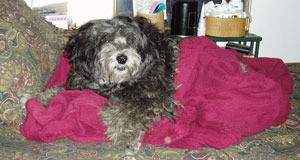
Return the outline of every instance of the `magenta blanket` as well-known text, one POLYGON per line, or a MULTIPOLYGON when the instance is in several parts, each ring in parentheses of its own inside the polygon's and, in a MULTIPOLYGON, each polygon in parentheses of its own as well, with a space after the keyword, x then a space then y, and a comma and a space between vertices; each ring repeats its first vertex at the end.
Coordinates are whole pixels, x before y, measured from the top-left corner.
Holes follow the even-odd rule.
MULTIPOLYGON (((178 111, 180 116, 174 123, 165 118, 159 122, 153 123, 154 127, 145 134, 142 141, 144 143, 177 148, 185 148, 194 149, 205 146, 221 149, 241 142, 244 136, 250 136, 272 126, 280 125, 286 120, 291 109, 288 97, 288 93, 292 93, 292 78, 286 65, 280 59, 266 58, 245 58, 239 57, 235 51, 219 48, 215 43, 204 37, 199 37, 183 40, 180 45, 181 53, 179 62, 179 71, 176 77, 176 84, 181 86, 176 93, 175 98, 185 106, 184 110, 178 107, 178 111), (246 70, 242 67, 241 62, 245 64, 246 70)), ((68 138, 74 141, 83 143, 90 142, 105 142, 109 141, 105 134, 106 127, 101 121, 98 115, 102 108, 108 100, 98 95, 92 91, 82 91, 75 90, 71 91, 65 91, 56 96, 52 101, 48 109, 45 109, 43 105, 35 98, 28 100, 26 104, 27 114, 26 118, 20 130, 27 139, 35 141, 48 142, 54 141, 61 138, 68 138)), ((67 59, 61 55, 61 61, 56 70, 52 78, 45 87, 65 86, 66 81, 70 66, 67 59)))

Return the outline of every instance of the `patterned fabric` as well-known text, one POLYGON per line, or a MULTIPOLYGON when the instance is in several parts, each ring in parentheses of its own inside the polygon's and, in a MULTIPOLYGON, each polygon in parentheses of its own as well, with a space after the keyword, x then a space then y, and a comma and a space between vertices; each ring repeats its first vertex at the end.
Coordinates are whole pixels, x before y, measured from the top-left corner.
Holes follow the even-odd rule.
POLYGON ((19 124, 22 122, 25 111, 21 106, 23 99, 41 90, 44 84, 50 77, 58 61, 58 57, 62 50, 63 45, 61 35, 56 31, 54 27, 45 21, 38 15, 33 13, 23 0, 0 0, 0 75, 0 123, 1 127, 5 125, 11 126, 11 124, 19 124))
MULTIPOLYGON (((61 34, 55 28, 44 21, 38 16, 32 13, 22 0, 0 0, 0 107, 0 159, 8 160, 15 159, 51 159, 55 160, 68 159, 82 159, 117 160, 122 159, 123 155, 113 147, 111 143, 93 143, 83 144, 77 143, 64 139, 56 141, 52 143, 40 143, 28 141, 20 134, 19 129, 24 118, 25 112, 22 103, 26 97, 32 95, 42 89, 43 85, 52 74, 57 63, 58 57, 62 50, 61 34)), ((295 160, 300 159, 300 63, 298 64, 288 64, 294 80, 294 91, 290 96, 290 100, 292 104, 292 112, 287 120, 283 125, 271 128, 251 137, 245 138, 242 143, 227 148, 222 150, 217 150, 210 148, 203 148, 196 150, 184 150, 148 145, 143 145, 136 158, 140 160, 182 160, 217 159, 241 159, 284 160, 282 159, 295 160)))
MULTIPOLYGON (((294 91, 290 96, 290 100, 292 104, 292 112, 289 117, 289 118, 283 125, 271 128, 251 137, 245 138, 241 144, 235 145, 222 150, 217 150, 210 148, 203 148, 196 150, 185 150, 162 147, 150 145, 143 145, 142 148, 136 157, 139 160, 204 160, 208 159, 231 160, 235 159, 252 160, 296 160, 300 159, 300 63, 298 64, 288 64, 294 80, 294 91)), ((14 159, 51 159, 55 160, 68 159, 82 159, 91 160, 95 159, 104 160, 121 160, 123 155, 113 147, 111 143, 93 143, 83 144, 77 143, 64 139, 56 141, 52 143, 40 143, 27 141, 19 132, 18 124, 14 123, 8 123, 5 125, 0 125, 0 159, 5 159, 9 160, 14 159)))

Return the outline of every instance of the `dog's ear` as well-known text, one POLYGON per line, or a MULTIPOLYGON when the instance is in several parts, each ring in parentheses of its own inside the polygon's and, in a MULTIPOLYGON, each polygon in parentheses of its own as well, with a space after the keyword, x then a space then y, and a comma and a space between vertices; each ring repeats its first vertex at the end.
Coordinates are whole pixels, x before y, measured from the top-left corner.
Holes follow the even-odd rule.
POLYGON ((82 45, 82 44, 87 43, 87 35, 88 29, 89 31, 92 25, 93 27, 93 23, 88 23, 86 24, 85 24, 78 29, 76 34, 75 34, 70 37, 65 49, 68 51, 68 55, 67 55, 71 62, 73 60, 78 56, 80 50, 81 52, 84 49, 82 45))
POLYGON ((135 20, 138 24, 141 30, 145 33, 147 37, 151 39, 152 41, 156 41, 160 39, 161 37, 162 39, 162 32, 161 34, 159 30, 154 24, 150 23, 150 20, 146 19, 146 18, 138 16, 137 16, 135 17, 134 18, 134 22, 135 20))
POLYGON ((68 49, 72 48, 78 39, 78 34, 83 32, 90 28, 93 24, 94 23, 87 23, 83 25, 77 30, 74 30, 74 32, 76 33, 72 34, 73 35, 69 37, 69 40, 66 46, 66 49, 68 49))
MULTIPOLYGON (((93 66, 92 68, 93 63, 92 63, 94 59, 96 50, 95 48, 97 36, 91 34, 92 26, 95 24, 91 23, 87 23, 80 28, 77 33, 71 37, 70 38, 66 46, 67 54, 67 58, 69 59, 69 63, 71 63, 72 64, 74 69, 72 70, 76 71, 76 75, 80 77, 87 80, 90 79, 91 75, 93 72, 93 66)), ((74 83, 78 83, 76 82, 71 82, 74 83)), ((75 78, 74 81, 76 80, 75 78)))
POLYGON ((149 47, 153 49, 154 48, 156 48, 159 53, 157 58, 164 61, 166 65, 170 65, 167 67, 169 68, 171 72, 176 69, 176 63, 179 55, 179 48, 176 41, 174 37, 173 37, 167 33, 162 33, 155 25, 150 23, 150 21, 143 17, 138 16, 133 19, 138 23, 140 28, 148 38, 151 42, 149 47))

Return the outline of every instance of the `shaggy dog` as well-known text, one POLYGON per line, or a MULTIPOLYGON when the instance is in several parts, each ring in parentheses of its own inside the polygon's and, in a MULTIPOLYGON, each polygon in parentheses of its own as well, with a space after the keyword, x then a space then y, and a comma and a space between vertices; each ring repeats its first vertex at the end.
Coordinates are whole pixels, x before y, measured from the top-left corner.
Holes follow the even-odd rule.
POLYGON ((173 97, 175 90, 174 78, 176 73, 179 50, 174 40, 162 33, 152 24, 145 19, 140 17, 128 18, 130 17, 116 17, 111 20, 85 24, 79 29, 78 33, 72 36, 67 45, 68 57, 72 66, 67 83, 67 89, 76 90, 81 90, 90 89, 95 91, 100 95, 108 98, 111 102, 106 105, 100 116, 102 120, 107 126, 106 134, 116 147, 123 149, 127 155, 133 155, 139 150, 141 139, 144 133, 150 128, 153 121, 158 121, 165 116, 174 121, 177 115, 174 107, 180 105, 173 97))

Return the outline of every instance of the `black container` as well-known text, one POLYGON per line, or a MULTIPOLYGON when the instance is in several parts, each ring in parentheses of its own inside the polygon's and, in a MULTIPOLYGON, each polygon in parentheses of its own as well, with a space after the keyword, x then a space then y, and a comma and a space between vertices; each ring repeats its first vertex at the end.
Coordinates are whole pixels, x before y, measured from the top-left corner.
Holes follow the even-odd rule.
POLYGON ((180 36, 193 36, 197 35, 197 24, 198 26, 197 18, 197 14, 198 14, 197 10, 198 6, 198 2, 194 1, 178 1, 174 4, 173 9, 172 17, 171 30, 171 34, 172 34, 180 36))

